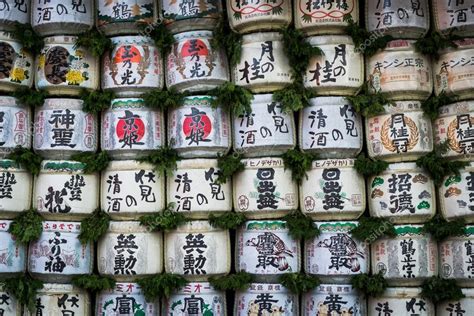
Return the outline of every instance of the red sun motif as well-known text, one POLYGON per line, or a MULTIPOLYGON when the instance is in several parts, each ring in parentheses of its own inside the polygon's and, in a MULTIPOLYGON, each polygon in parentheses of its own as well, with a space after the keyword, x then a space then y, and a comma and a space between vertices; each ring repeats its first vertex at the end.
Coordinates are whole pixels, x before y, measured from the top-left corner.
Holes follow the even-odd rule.
POLYGON ((187 138, 194 137, 198 137, 202 140, 207 139, 212 130, 212 124, 210 118, 205 114, 199 114, 195 115, 186 117, 183 123, 183 131, 186 137, 187 138))
POLYGON ((116 126, 116 133, 119 139, 126 142, 135 143, 140 141, 143 137, 145 133, 145 124, 139 116, 130 117, 126 115, 125 117, 120 117, 118 122, 116 126))
POLYGON ((209 55, 209 51, 206 45, 202 40, 198 39, 192 39, 184 43, 181 50, 181 56, 183 57, 196 56, 196 55, 201 56, 205 56, 209 55))
POLYGON ((125 61, 129 61, 132 63, 139 63, 141 60, 141 56, 140 52, 135 46, 125 45, 119 48, 116 52, 113 60, 115 64, 121 63, 125 61))

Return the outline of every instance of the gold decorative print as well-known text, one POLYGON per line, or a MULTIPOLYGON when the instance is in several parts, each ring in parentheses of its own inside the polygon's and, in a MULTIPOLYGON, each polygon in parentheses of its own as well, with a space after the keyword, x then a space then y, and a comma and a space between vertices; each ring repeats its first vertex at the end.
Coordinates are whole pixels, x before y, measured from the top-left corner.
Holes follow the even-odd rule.
POLYGON ((415 122, 410 117, 406 116, 402 113, 393 115, 383 123, 381 130, 381 140, 384 147, 391 152, 403 153, 412 150, 417 144, 419 140, 419 132, 415 122))
POLYGON ((447 136, 448 144, 451 149, 457 153, 465 154, 474 152, 472 146, 471 148, 472 138, 467 131, 472 129, 474 122, 474 117, 471 117, 470 114, 463 114, 457 116, 448 126, 447 132, 447 136))

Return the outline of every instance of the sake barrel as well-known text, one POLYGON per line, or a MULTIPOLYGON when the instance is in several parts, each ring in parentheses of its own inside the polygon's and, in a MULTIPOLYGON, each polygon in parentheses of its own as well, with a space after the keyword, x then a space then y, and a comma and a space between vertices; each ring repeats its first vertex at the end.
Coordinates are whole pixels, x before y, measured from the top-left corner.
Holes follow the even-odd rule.
POLYGON ((304 247, 305 257, 304 268, 306 273, 317 276, 322 282, 329 283, 345 283, 349 282, 352 276, 363 273, 368 273, 369 269, 369 247, 367 243, 357 240, 351 236, 350 231, 358 226, 358 222, 347 222, 339 221, 337 222, 315 222, 321 233, 319 236, 311 240, 306 240, 304 247))
POLYGON ((23 24, 29 23, 30 21, 31 10, 30 1, 26 0, 4 0, 0 5, 0 27, 2 30, 6 30, 10 31, 14 30, 15 22, 23 24))
POLYGON ((230 115, 220 106, 213 108, 214 97, 205 95, 197 95, 195 96, 188 96, 183 99, 182 105, 168 110, 168 144, 178 152, 178 155, 184 158, 214 158, 220 155, 224 155, 230 150, 231 142, 231 136, 230 115))
POLYGON ((159 0, 160 6, 162 12, 163 22, 173 34, 181 32, 199 30, 214 30, 219 18, 222 16, 223 12, 222 4, 221 0, 199 0, 195 1, 179 0, 175 1, 169 0, 159 0))
POLYGON ((273 94, 255 94, 251 104, 251 113, 245 113, 238 116, 234 115, 233 120, 233 150, 239 153, 246 157, 267 156, 275 156, 284 154, 287 151, 294 148, 296 143, 296 135, 294 117, 293 113, 288 113, 284 112, 281 103, 273 101, 273 94))
POLYGON ((474 38, 467 38, 463 40, 455 41, 457 48, 448 48, 440 52, 440 58, 433 63, 433 75, 435 92, 437 96, 443 91, 449 95, 455 95, 458 100, 474 99, 474 95, 472 87, 474 84, 474 62, 471 60, 474 53, 474 38))
MULTIPOLYGON (((22 244, 16 242, 16 239, 9 231, 12 221, 8 220, 0 220, 0 241, 2 248, 0 251, 0 276, 7 278, 11 277, 17 274, 24 273, 26 270, 26 245, 22 244)), ((0 303, 0 312, 2 307, 0 303)), ((0 295, 1 298, 1 292, 0 295)))
POLYGON ((189 282, 187 285, 171 294, 169 298, 164 298, 163 303, 163 310, 162 315, 191 315, 197 312, 198 314, 207 315, 223 316, 227 314, 226 293, 215 289, 209 282, 189 282))
POLYGON ((422 225, 395 225, 396 237, 383 237, 371 243, 371 267, 373 275, 381 272, 389 285, 404 286, 415 286, 420 285, 427 279, 438 274, 438 251, 436 241, 428 234, 422 232, 422 225))
POLYGON ((435 314, 438 316, 461 316, 468 315, 470 310, 471 312, 474 308, 474 289, 466 288, 462 288, 462 293, 466 296, 456 301, 450 300, 438 303, 436 306, 437 313, 435 314))
POLYGON ((175 89, 179 92, 188 92, 193 93, 198 92, 202 92, 213 89, 229 80, 229 73, 227 59, 223 49, 211 48, 212 31, 191 31, 181 33, 174 35, 175 42, 172 46, 171 51, 166 58, 166 85, 168 89, 175 89))
POLYGON ((368 297, 368 316, 393 315, 407 315, 430 316, 435 315, 435 308, 433 304, 430 300, 426 299, 421 296, 422 289, 417 287, 388 287, 380 297, 368 297))
POLYGON ((348 100, 343 97, 329 96, 327 97, 316 97, 309 100, 309 106, 305 107, 299 111, 299 146, 302 151, 316 154, 321 158, 351 158, 356 156, 360 153, 363 143, 363 128, 361 116, 357 113, 348 100))
POLYGON ((130 220, 137 219, 139 216, 162 210, 165 206, 165 179, 160 173, 156 171, 154 166, 148 163, 143 163, 133 160, 127 160, 123 161, 111 161, 106 169, 102 172, 101 179, 101 209, 105 210, 114 220, 130 220))
POLYGON ((31 140, 32 128, 31 124, 32 118, 30 107, 21 104, 18 99, 6 96, 2 96, 0 99, 0 156, 6 156, 17 147, 20 147, 29 149, 31 146, 31 140))
POLYGON ((222 276, 230 273, 231 257, 231 253, 229 231, 213 227, 206 221, 192 221, 178 227, 177 229, 170 231, 165 231, 164 249, 165 261, 165 272, 181 275, 190 281, 205 281, 210 276, 222 276))
POLYGON ((141 26, 146 25, 152 28, 156 27, 155 21, 157 20, 158 13, 157 6, 157 2, 152 0, 110 0, 106 1, 96 1, 96 24, 99 30, 105 33, 105 35, 110 36, 125 34, 138 34, 141 30, 141 26))
POLYGON ((177 168, 170 177, 167 177, 167 202, 175 204, 173 208, 175 212, 183 213, 186 217, 196 219, 207 219, 210 213, 215 215, 228 211, 232 211, 232 185, 230 179, 225 183, 216 183, 220 170, 216 159, 190 159, 177 161, 177 168))
POLYGON ((289 235, 289 229, 285 221, 272 220, 274 221, 248 221, 242 226, 237 229, 236 237, 235 268, 237 272, 243 271, 252 274, 256 281, 265 282, 278 282, 279 277, 285 273, 295 273, 300 272, 301 266, 301 255, 300 240, 296 240, 289 235))
POLYGON ((69 2, 58 0, 54 0, 40 1, 31 1, 32 21, 33 30, 41 36, 47 36, 59 34, 63 35, 67 34, 70 35, 79 34, 90 30, 94 24, 94 0, 89 0, 73 1, 69 2))
POLYGON ((52 95, 66 95, 75 96, 79 95, 82 89, 95 90, 99 88, 99 58, 92 55, 91 52, 81 47, 75 47, 76 36, 54 36, 44 38, 45 45, 37 57, 35 85, 37 89, 46 91, 52 95))
POLYGON ((350 96, 356 94, 364 82, 364 65, 362 53, 357 51, 352 40, 349 36, 337 35, 331 36, 318 36, 310 37, 306 40, 313 46, 317 46, 322 50, 323 55, 310 58, 309 64, 304 74, 304 86, 319 95, 329 95, 350 96))
POLYGON ((114 46, 112 50, 104 55, 102 66, 102 89, 113 91, 116 97, 138 97, 142 94, 154 89, 163 88, 164 82, 164 72, 161 52, 158 49, 151 38, 143 36, 119 36, 110 38, 114 46))
POLYGON ((164 145, 165 140, 164 129, 164 118, 161 111, 147 107, 143 99, 139 98, 118 98, 111 101, 111 107, 102 113, 101 137, 101 148, 106 151, 114 159, 121 160, 134 159, 148 155, 154 150, 164 145))
POLYGON ((297 185, 292 179, 290 170, 285 170, 283 159, 279 158, 263 157, 265 158, 244 159, 242 162, 246 168, 233 176, 233 199, 236 212, 243 212, 248 219, 264 219, 280 218, 292 211, 298 209, 298 189, 297 185))
POLYGON ((381 159, 390 162, 413 161, 420 157, 429 153, 433 150, 432 124, 429 118, 423 112, 420 101, 397 101, 392 104, 385 105, 383 113, 366 117, 365 122, 366 138, 368 153, 371 158, 381 159))
POLYGON ((438 243, 439 257, 439 274, 442 278, 449 279, 454 279, 459 286, 473 287, 474 283, 474 253, 473 249, 474 241, 474 226, 470 225, 465 227, 464 234, 456 236, 451 236, 444 240, 438 243))
POLYGON ((257 2, 236 0, 227 0, 227 14, 230 27, 237 33, 247 33, 261 31, 265 31, 282 29, 290 24, 292 20, 292 14, 291 1, 287 0, 280 0, 264 2, 256 1, 257 2))
POLYGON ((402 0, 385 1, 369 0, 365 0, 365 21, 368 31, 382 36, 389 35, 395 38, 415 39, 424 37, 428 31, 430 24, 430 12, 428 4, 428 0, 417 0, 410 3, 402 0))
POLYGON ((300 0, 293 1, 294 11, 295 27, 301 30, 308 35, 333 34, 342 34, 346 33, 345 28, 349 24, 343 20, 345 15, 349 15, 357 23, 359 19, 359 1, 355 0, 337 1, 333 2, 329 1, 311 0, 312 1, 300 0))
POLYGON ((22 87, 31 87, 33 83, 34 63, 33 55, 26 49, 23 46, 19 41, 6 32, 0 32, 0 91, 10 92, 22 87))
POLYGON ((37 291, 35 299, 35 305, 32 313, 25 310, 25 316, 42 315, 69 315, 73 316, 77 315, 90 316, 90 309, 91 301, 88 293, 84 290, 78 288, 70 284, 45 283, 42 288, 37 291))
POLYGON ((454 158, 458 160, 471 160, 474 153, 474 137, 470 132, 474 123, 474 101, 463 101, 444 106, 439 108, 439 117, 433 122, 434 128, 434 141, 436 145, 447 142, 448 146, 448 151, 443 155, 447 158, 454 158))
POLYGON ((474 36, 474 13, 472 1, 461 1, 439 0, 431 3, 434 20, 433 25, 436 30, 446 35, 454 34, 460 36, 470 37, 474 36))
POLYGON ((18 213, 30 208, 31 204, 31 199, 33 187, 33 177, 29 171, 28 171, 22 166, 12 160, 0 160, 0 218, 12 218, 16 217, 18 213))
POLYGON ((242 50, 240 60, 233 69, 233 81, 237 85, 250 89, 254 93, 272 92, 283 88, 292 83, 291 74, 291 69, 288 58, 284 51, 283 35, 276 32, 265 32, 263 33, 255 33, 242 36, 242 50))
POLYGON ((449 221, 457 219, 462 219, 469 223, 474 223, 474 162, 470 162, 468 166, 460 170, 459 175, 453 175, 446 177, 438 188, 439 206, 440 211, 444 218, 449 221))
POLYGON ((97 151, 98 147, 98 135, 99 131, 97 117, 93 114, 82 111, 83 105, 83 101, 79 99, 53 98, 55 99, 45 99, 43 106, 37 108, 35 112, 34 135, 33 149, 43 157, 50 159, 69 159, 75 154, 86 152, 93 153, 97 151))
POLYGON ((316 220, 353 220, 358 218, 364 213, 366 205, 366 198, 364 177, 358 173, 354 167, 355 159, 329 159, 327 160, 316 160, 312 162, 311 169, 307 171, 306 175, 303 179, 299 192, 300 203, 303 213, 316 220))
POLYGON ((434 182, 426 171, 415 164, 417 163, 399 163, 395 164, 390 164, 387 169, 378 175, 367 178, 367 187, 370 192, 368 200, 370 215, 374 217, 381 217, 386 219, 393 223, 424 223, 433 217, 436 212, 436 196, 434 182))
POLYGON ((14 296, 9 292, 2 287, 4 286, 0 287, 0 296, 3 300, 0 300, 0 313, 2 313, 7 316, 21 316, 23 315, 22 310, 22 304, 18 302, 14 296))
POLYGON ((322 284, 309 292, 303 294, 302 299, 301 316, 327 315, 362 316, 367 315, 365 296, 363 294, 352 288, 351 284, 322 284))
POLYGON ((43 221, 43 230, 38 240, 30 242, 28 250, 28 271, 34 277, 44 282, 57 283, 69 283, 74 276, 91 274, 93 270, 94 256, 94 247, 92 242, 85 244, 81 244, 78 237, 80 232, 81 222, 43 221))
POLYGON ((251 283, 247 289, 243 291, 238 291, 235 296, 234 313, 235 316, 279 315, 297 315, 299 308, 299 300, 298 295, 292 293, 282 285, 277 283, 251 283))
POLYGON ((99 292, 96 297, 96 307, 95 305, 96 315, 135 315, 158 316, 160 315, 159 308, 159 300, 147 301, 140 287, 137 283, 119 282, 121 283, 116 283, 114 289, 99 292))
POLYGON ((145 277, 161 273, 163 269, 163 259, 162 255, 163 243, 161 232, 151 231, 145 226, 141 225, 139 221, 111 221, 107 231, 100 239, 97 246, 98 268, 99 274, 113 278, 118 281, 122 282, 135 280, 136 278, 145 277))
POLYGON ((80 220, 91 215, 94 210, 99 207, 99 176, 97 173, 87 174, 84 172, 85 164, 79 162, 62 160, 44 160, 41 164, 39 175, 35 179, 33 198, 33 205, 43 217, 49 220, 80 220))
POLYGON ((369 83, 369 88, 372 93, 379 92, 385 95, 392 100, 425 100, 431 95, 433 88, 431 61, 429 57, 420 53, 415 50, 415 40, 395 40, 389 42, 385 48, 367 59, 366 68, 366 72, 369 83))

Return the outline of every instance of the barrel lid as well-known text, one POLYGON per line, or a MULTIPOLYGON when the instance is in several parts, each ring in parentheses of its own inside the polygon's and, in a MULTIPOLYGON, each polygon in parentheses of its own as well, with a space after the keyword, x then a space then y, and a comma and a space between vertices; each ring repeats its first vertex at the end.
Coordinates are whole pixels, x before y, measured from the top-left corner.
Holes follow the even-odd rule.
POLYGON ((37 108, 37 112, 47 108, 50 109, 56 109, 54 108, 62 109, 66 108, 67 109, 81 110, 84 102, 80 99, 66 98, 48 98, 44 100, 44 104, 43 107, 37 108))
POLYGON ((216 97, 208 95, 195 95, 191 96, 187 96, 183 98, 183 106, 212 106, 212 103, 215 98, 216 100, 216 97))
POLYGON ((86 291, 71 284, 66 284, 48 283, 44 283, 42 288, 38 290, 37 295, 45 295, 64 294, 69 293, 86 295, 84 294, 88 293, 86 291))
POLYGON ((388 165, 388 168, 382 173, 387 173, 399 171, 404 171, 409 170, 415 172, 421 172, 424 170, 423 169, 417 166, 416 162, 403 162, 401 163, 393 163, 388 165))
POLYGON ((269 41, 281 41, 283 40, 283 36, 281 33, 277 32, 260 32, 256 33, 246 34, 242 36, 242 45, 248 44, 251 43, 269 41))
POLYGON ((172 231, 166 232, 167 234, 180 233, 188 233, 209 232, 224 232, 224 231, 228 233, 226 230, 212 226, 208 221, 198 220, 194 220, 196 221, 190 221, 186 223, 181 225, 176 229, 172 231))
POLYGON ((474 100, 471 100, 467 101, 462 101, 446 105, 439 108, 439 111, 440 117, 444 117, 453 115, 464 114, 472 112, 474 112, 474 100))
POLYGON ((144 99, 140 98, 117 98, 111 100, 111 108, 114 109, 120 109, 139 108, 145 108, 145 104, 144 99))
POLYGON ((395 233, 396 231, 397 236, 403 236, 420 235, 424 235, 423 230, 423 225, 394 225, 395 233))
POLYGON ((349 100, 345 97, 335 96, 320 96, 309 99, 309 102, 311 106, 325 106, 323 105, 332 106, 338 106, 346 104, 350 104, 349 100))
POLYGON ((59 221, 43 221, 43 233, 48 232, 59 232, 68 233, 66 232, 75 233, 79 233, 80 231, 81 226, 81 222, 59 221))
POLYGON ((77 36, 65 35, 54 35, 56 36, 52 36, 44 37, 44 41, 45 45, 52 44, 57 44, 74 45, 78 37, 77 36))
POLYGON ((112 160, 114 161, 110 161, 107 167, 104 171, 105 172, 120 171, 126 171, 130 170, 135 171, 142 169, 150 169, 154 170, 155 166, 152 164, 146 162, 142 162, 135 160, 112 160))
MULTIPOLYGON (((452 41, 458 46, 456 47, 450 47, 440 50, 439 52, 441 55, 466 49, 470 49, 474 48, 474 38, 464 38, 464 39, 452 41)), ((440 59, 441 61, 443 58, 443 56, 441 56, 440 59)))
POLYGON ((389 298, 403 299, 407 298, 416 297, 420 297, 421 295, 422 289, 418 287, 388 287, 390 288, 386 288, 384 292, 379 298, 375 298, 375 300, 383 300, 389 298))
POLYGON ((255 94, 253 95, 253 99, 251 102, 252 106, 261 103, 268 103, 273 102, 273 94, 255 94))
POLYGON ((282 158, 274 157, 263 157, 259 158, 243 159, 241 161, 247 169, 252 169, 276 167, 284 167, 284 163, 282 158))
POLYGON ((70 172, 79 173, 83 173, 84 169, 86 165, 83 163, 75 161, 63 160, 43 160, 41 164, 41 168, 40 174, 43 173, 49 172, 54 173, 61 173, 70 172))
POLYGON ((274 230, 288 231, 288 229, 286 221, 276 220, 255 220, 251 221, 246 221, 242 227, 243 230, 250 231, 274 230))
POLYGON ((27 170, 20 165, 20 164, 13 160, 7 159, 1 159, 0 162, 0 170, 3 171, 25 171, 27 170))
POLYGON ((291 295, 291 293, 287 288, 282 285, 278 283, 251 283, 247 289, 239 292, 243 294, 248 293, 250 294, 266 292, 267 293, 271 292, 270 293, 287 295, 291 295))
POLYGON ((19 105, 19 100, 16 98, 9 96, 0 96, 0 106, 25 106, 20 104, 19 105))
POLYGON ((116 36, 110 37, 112 43, 117 44, 130 44, 141 45, 145 44, 155 46, 155 44, 151 37, 146 36, 134 35, 128 35, 126 36, 116 36))
POLYGON ((312 169, 317 169, 336 168, 353 168, 353 167, 355 163, 355 159, 351 158, 346 158, 348 159, 334 159, 314 160, 312 163, 312 169))
POLYGON ((358 222, 356 221, 336 221, 334 222, 314 222, 314 224, 318 227, 321 232, 331 233, 342 232, 348 232, 358 226, 358 222))
POLYGON ((177 161, 177 171, 178 173, 180 169, 208 169, 211 167, 217 168, 218 164, 218 163, 217 159, 208 159, 200 158, 198 159, 185 159, 177 161))
POLYGON ((345 44, 350 45, 354 45, 354 43, 351 37, 346 35, 325 35, 321 36, 312 36, 307 38, 307 39, 312 46, 333 45, 345 44))
POLYGON ((213 34, 213 32, 212 31, 202 30, 198 30, 196 31, 190 31, 178 33, 173 35, 175 39, 177 42, 189 39, 198 38, 212 38, 213 34))

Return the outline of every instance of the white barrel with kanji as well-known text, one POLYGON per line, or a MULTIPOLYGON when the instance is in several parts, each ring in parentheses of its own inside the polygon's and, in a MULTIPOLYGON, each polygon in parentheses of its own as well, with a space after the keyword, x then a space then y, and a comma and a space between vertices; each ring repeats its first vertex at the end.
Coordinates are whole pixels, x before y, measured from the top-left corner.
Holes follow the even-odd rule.
POLYGON ((41 164, 39 175, 35 178, 33 194, 33 207, 45 218, 49 220, 81 220, 91 215, 94 210, 99 207, 99 174, 95 173, 87 174, 84 172, 85 164, 76 161, 56 160, 44 160, 41 164))
POLYGON ((99 274, 109 277, 121 282, 128 281, 161 273, 163 269, 163 242, 162 233, 157 231, 150 231, 147 227, 142 225, 137 221, 111 221, 107 231, 99 240, 97 246, 98 268, 99 274))
POLYGON ((352 287, 350 284, 321 284, 309 292, 302 295, 301 316, 330 315, 359 316, 363 316, 367 315, 367 310, 365 296, 352 287))
POLYGON ((166 85, 168 89, 175 89, 179 92, 188 92, 192 93, 201 92, 205 92, 221 85, 230 80, 227 58, 223 49, 215 48, 211 47, 212 31, 191 31, 175 34, 174 37, 175 41, 171 48, 171 52, 165 57, 166 73, 166 85))
POLYGON ((21 87, 30 87, 33 85, 34 71, 35 71, 33 54, 28 51, 19 40, 15 39, 9 32, 0 32, 0 91, 11 92, 21 87))
POLYGON ((384 106, 384 112, 366 117, 365 122, 366 138, 368 154, 371 158, 379 159, 391 162, 414 161, 418 158, 429 153, 433 150, 433 139, 432 122, 423 112, 420 101, 398 101, 384 106))
POLYGON ((79 99, 49 98, 44 101, 43 106, 37 108, 35 112, 34 127, 34 134, 33 148, 35 152, 45 158, 52 159, 69 159, 75 154, 86 152, 93 153, 97 151, 98 147, 98 136, 99 130, 97 117, 93 114, 82 111, 83 101, 79 99))
POLYGON ((220 155, 224 155, 230 150, 231 144, 231 129, 230 114, 221 106, 213 107, 215 101, 214 97, 205 95, 186 96, 179 107, 169 109, 168 114, 168 144, 177 151, 179 156, 185 158, 214 158, 220 155))
POLYGON ((404 0, 378 1, 379 0, 365 0, 365 23, 369 32, 375 33, 379 36, 384 36, 388 35, 395 38, 412 39, 417 39, 425 36, 430 26, 430 12, 428 4, 428 0, 418 0, 409 2, 404 0))
POLYGON ((289 169, 285 170, 284 163, 282 158, 264 157, 266 158, 259 158, 247 159, 241 160, 245 167, 243 171, 236 173, 233 177, 233 198, 235 211, 244 213, 245 216, 250 219, 264 219, 281 218, 290 212, 298 208, 298 187, 295 181, 292 180, 292 175, 289 169))
POLYGON ((82 89, 91 90, 95 90, 99 88, 99 78, 100 74, 99 61, 99 57, 94 57, 90 51, 82 47, 76 47, 75 42, 78 37, 65 35, 63 36, 55 36, 43 38, 45 44, 36 60, 36 71, 35 84, 37 89, 46 91, 52 95, 63 95, 76 96, 80 94, 82 89))
POLYGON ((366 206, 366 192, 365 188, 364 177, 358 173, 354 167, 355 159, 329 159, 327 160, 316 160, 312 162, 311 169, 307 171, 299 188, 299 194, 301 209, 303 213, 315 220, 354 220, 360 217, 364 213, 366 206))
POLYGON ((163 113, 157 109, 149 108, 141 98, 118 98, 112 100, 110 108, 102 112, 101 139, 101 149, 107 152, 112 159, 123 160, 136 159, 148 155, 154 150, 164 145, 165 141, 164 120, 163 113))
POLYGON ((167 203, 173 203, 173 210, 193 219, 207 219, 210 214, 218 215, 224 212, 232 211, 232 184, 230 179, 227 179, 226 183, 218 183, 217 179, 220 173, 216 159, 185 159, 177 162, 177 168, 171 176, 167 177, 167 203))
POLYGON ((384 293, 378 297, 369 296, 368 301, 368 316, 394 315, 406 315, 429 316, 435 315, 435 307, 431 300, 421 297, 422 289, 418 287, 390 287, 385 289, 384 293))
POLYGON ((42 315, 56 315, 74 316, 78 315, 85 316, 93 315, 90 313, 91 303, 91 298, 87 291, 76 287, 70 284, 44 283, 42 288, 37 291, 35 299, 35 305, 32 313, 25 309, 25 316, 42 315))
POLYGON ((235 268, 237 272, 246 272, 252 274, 257 282, 277 282, 282 275, 286 273, 300 273, 302 256, 301 252, 300 241, 290 237, 288 224, 284 221, 271 220, 273 221, 247 221, 237 229, 236 238, 235 263, 235 268))
POLYGON ((433 70, 434 90, 436 95, 439 95, 443 91, 449 95, 455 96, 457 100, 468 100, 474 98, 474 93, 472 88, 474 84, 474 62, 471 60, 474 53, 474 38, 464 38, 466 39, 454 41, 457 47, 455 48, 447 48, 441 51, 440 52, 440 57, 433 64, 433 70))
POLYGON ((359 1, 355 0, 336 1, 304 0, 296 0, 293 2, 294 8, 295 27, 301 30, 308 35, 342 34, 346 33, 345 29, 348 25, 348 23, 344 21, 344 16, 349 15, 355 22, 359 22, 359 1))
POLYGON ((272 92, 283 88, 292 83, 291 73, 291 69, 288 58, 285 53, 284 48, 283 35, 275 32, 250 33, 242 36, 242 48, 240 60, 232 70, 233 82, 237 85, 242 86, 250 90, 254 93, 261 93, 272 92))
POLYGON ((233 115, 233 149, 245 157, 270 156, 278 156, 295 147, 296 143, 296 132, 294 116, 292 112, 288 113, 284 111, 281 103, 273 101, 273 94, 255 94, 251 104, 251 113, 247 113, 237 116, 233 115))
POLYGON ((0 10, 0 27, 2 30, 13 31, 15 27, 15 23, 25 24, 30 23, 31 9, 30 1, 26 0, 5 0, 1 3, 0 10))
POLYGON ((157 1, 151 0, 108 0, 106 1, 96 1, 96 25, 98 29, 108 36, 111 36, 124 34, 128 35, 135 34, 147 35, 147 29, 142 30, 142 27, 152 28, 156 27, 157 20, 158 14, 157 1))
POLYGON ((225 292, 217 290, 209 282, 189 282, 187 285, 171 294, 168 298, 163 298, 162 315, 192 315, 192 313, 198 312, 198 315, 221 316, 227 315, 227 309, 226 296, 225 292))
POLYGON ((64 35, 72 35, 90 31, 94 24, 94 18, 95 14, 94 7, 94 0, 88 0, 72 1, 68 2, 59 0, 52 0, 44 1, 40 0, 38 1, 31 1, 31 9, 32 13, 31 22, 34 31, 41 36, 47 36, 59 34, 64 35))
POLYGON ((445 177, 445 178, 438 188, 439 208, 441 213, 445 219, 449 221, 458 219, 462 219, 469 223, 474 223, 474 162, 470 162, 467 166, 459 171, 459 175, 452 175, 445 177))
POLYGON ((462 293, 466 296, 458 300, 450 300, 439 302, 436 306, 437 316, 467 316, 470 312, 470 311, 474 310, 474 289, 470 288, 462 288, 462 293))
POLYGON ((398 163, 394 164, 390 164, 387 169, 378 175, 372 176, 367 179, 368 197, 368 205, 371 216, 384 218, 388 220, 392 223, 422 223, 426 222, 434 216, 436 212, 436 194, 434 182, 426 171, 414 163, 398 163))
POLYGON ((474 123, 474 101, 462 101, 447 105, 439 108, 439 117, 433 122, 434 130, 434 141, 436 145, 447 142, 448 146, 447 151, 444 155, 447 159, 465 160, 471 160, 474 155, 474 134, 472 134, 472 130, 474 123))
POLYGON ((164 240, 164 252, 165 272, 180 275, 191 281, 205 281, 212 276, 223 276, 229 273, 231 268, 231 252, 229 231, 211 226, 209 222, 205 221, 191 221, 180 226, 176 230, 165 231, 164 240))
POLYGON ((310 105, 299 111, 299 146, 302 151, 317 154, 321 159, 330 158, 351 158, 357 156, 362 149, 363 141, 363 128, 361 116, 357 113, 348 100, 343 97, 330 96, 326 97, 316 97, 309 100, 310 105))
POLYGON ((395 225, 396 236, 392 237, 384 236, 376 240, 371 243, 371 270, 373 274, 381 273, 389 285, 398 286, 418 286, 431 277, 438 275, 438 251, 437 244, 433 237, 422 231, 423 225, 408 225, 395 225))
POLYGON ((434 29, 440 32, 446 36, 453 35, 468 37, 474 36, 474 14, 473 3, 469 1, 436 0, 431 2, 433 17, 433 23, 434 29))
POLYGON ((93 270, 94 258, 94 247, 92 242, 85 244, 81 244, 79 237, 81 226, 81 222, 43 221, 43 230, 38 240, 29 243, 28 252, 28 270, 31 276, 44 282, 57 283, 69 283, 75 276, 91 274, 93 270))
POLYGON ((159 4, 162 14, 162 21, 173 34, 181 32, 199 30, 214 30, 219 19, 222 18, 223 12, 223 7, 222 0, 198 0, 194 1, 180 0, 159 0, 159 4))
POLYGON ((316 36, 310 37, 306 40, 314 47, 319 47, 324 53, 320 56, 311 57, 303 78, 305 88, 309 89, 319 95, 328 95, 351 96, 356 94, 359 90, 364 82, 364 62, 362 53, 357 51, 352 39, 348 36, 342 35, 335 35, 331 36, 316 36))
POLYGON ((237 291, 235 297, 234 312, 233 316, 238 316, 281 315, 297 315, 299 311, 299 299, 298 295, 292 293, 282 285, 277 283, 251 283, 246 290, 237 291))
POLYGON ((13 295, 2 286, 0 286, 0 296, 4 300, 0 300, 0 312, 4 312, 4 315, 11 316, 21 316, 23 315, 22 304, 19 302, 17 300, 13 295))
MULTIPOLYGON (((21 244, 16 241, 16 239, 9 231, 12 221, 8 220, 0 220, 0 243, 1 247, 0 252, 0 276, 4 278, 15 277, 15 276, 26 272, 26 257, 27 247, 25 244, 21 244)), ((2 307, 0 303, 0 312, 2 307)))
POLYGON ((237 0, 226 0, 227 14, 230 27, 236 32, 242 34, 253 32, 263 31, 278 30, 288 26, 292 20, 292 2, 289 0, 279 0, 262 2, 258 1, 253 2, 237 0))
POLYGON ((383 93, 389 100, 425 100, 432 94, 433 88, 432 70, 430 57, 422 54, 415 50, 415 40, 394 40, 387 43, 386 47, 367 59, 366 66, 366 75, 368 79, 369 90, 373 93, 378 92, 383 93))
POLYGON ((32 115, 30 107, 21 104, 19 100, 15 98, 7 96, 2 96, 0 99, 0 156, 5 156, 12 152, 16 147, 20 147, 29 149, 31 146, 31 141, 32 127, 31 123, 32 119, 32 115))
POLYGON ((33 177, 30 172, 25 169, 25 168, 14 161, 5 159, 0 161, 0 218, 4 218, 8 219, 14 218, 21 212, 30 208, 33 188, 33 177))
POLYGON ((95 315, 120 315, 120 313, 126 315, 135 315, 156 316, 160 316, 159 300, 147 301, 143 292, 138 284, 139 283, 124 282, 120 282, 115 284, 113 289, 101 291, 96 296, 95 315))
POLYGON ((317 276, 322 282, 329 283, 347 283, 355 275, 363 273, 368 273, 370 262, 369 258, 370 252, 368 243, 353 238, 350 231, 358 226, 358 222, 336 221, 338 222, 315 222, 314 224, 318 227, 321 234, 313 239, 305 241, 304 250, 305 256, 304 269, 306 273, 317 276))
POLYGON ((451 236, 438 243, 439 257, 439 276, 445 279, 454 279, 459 286, 472 287, 474 286, 474 226, 469 225, 464 228, 463 234, 455 236, 451 236))
POLYGON ((111 161, 105 170, 101 173, 101 188, 100 192, 101 196, 101 209, 105 211, 115 220, 133 220, 143 215, 161 211, 165 206, 165 181, 164 176, 159 173, 152 164, 130 160, 122 161, 111 161))
POLYGON ((162 58, 162 54, 157 47, 151 38, 143 36, 119 36, 111 38, 112 44, 114 45, 112 51, 105 53, 103 58, 102 67, 102 78, 101 85, 103 90, 109 90, 113 91, 116 97, 138 97, 142 94, 154 89, 161 89, 164 85, 164 70, 162 58))

